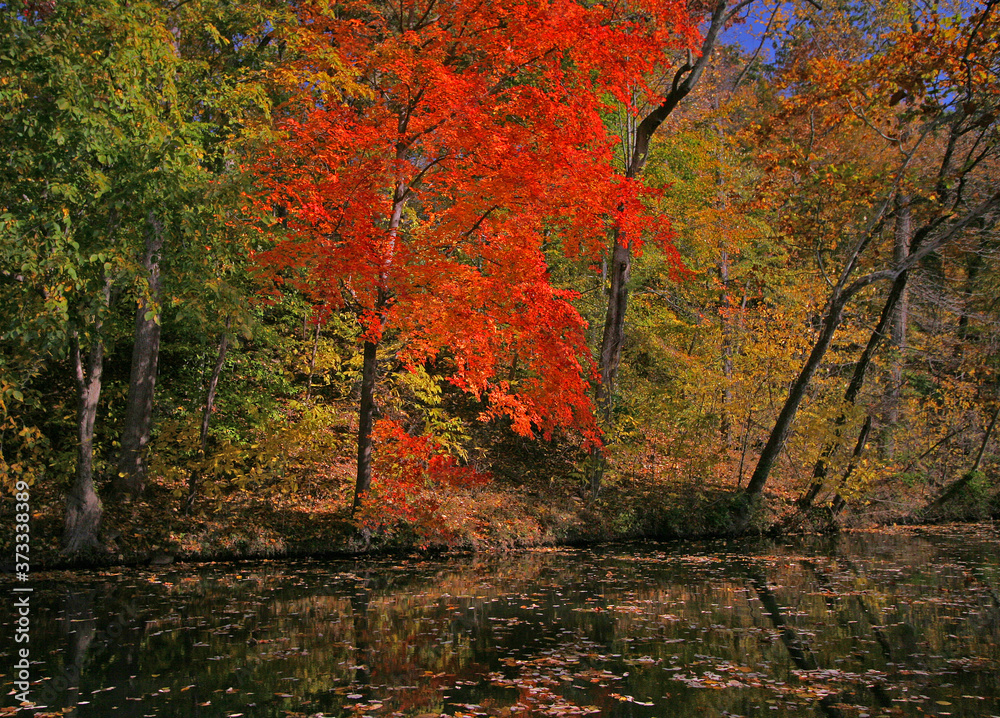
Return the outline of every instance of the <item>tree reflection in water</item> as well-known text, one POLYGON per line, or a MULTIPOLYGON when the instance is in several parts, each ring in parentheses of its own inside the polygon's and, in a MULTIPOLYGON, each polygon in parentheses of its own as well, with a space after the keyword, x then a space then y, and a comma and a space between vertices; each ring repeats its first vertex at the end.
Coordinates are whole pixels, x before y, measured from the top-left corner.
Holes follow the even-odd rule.
MULTIPOLYGON (((438 560, 282 561, 230 565, 172 566, 168 569, 87 573, 38 580, 33 598, 32 675, 51 679, 33 687, 35 697, 76 669, 80 679, 48 692, 45 711, 88 716, 367 716, 564 716, 592 714, 628 718, 729 716, 1000 715, 1000 616, 998 536, 986 529, 923 535, 846 535, 833 542, 816 537, 754 542, 619 546, 595 550, 547 550, 497 556, 463 556, 438 560), (118 621, 118 639, 105 640, 118 621)), ((6 604, 1 615, 8 628, 13 619, 6 604)))

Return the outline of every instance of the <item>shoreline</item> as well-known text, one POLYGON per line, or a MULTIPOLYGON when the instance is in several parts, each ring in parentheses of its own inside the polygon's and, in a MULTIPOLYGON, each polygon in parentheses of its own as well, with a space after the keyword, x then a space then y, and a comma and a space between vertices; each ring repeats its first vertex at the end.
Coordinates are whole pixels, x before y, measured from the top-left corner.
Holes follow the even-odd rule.
MULTIPOLYGON (((675 544, 683 542, 694 542, 769 538, 774 539, 790 536, 878 533, 943 534, 955 527, 966 528, 977 525, 990 525, 1000 535, 1000 524, 994 524, 998 517, 951 519, 921 519, 917 517, 885 523, 827 528, 820 530, 782 530, 779 524, 763 530, 748 531, 738 535, 724 532, 706 532, 683 534, 623 534, 615 536, 568 537, 557 541, 522 542, 512 545, 497 546, 460 544, 423 546, 376 537, 365 547, 359 535, 350 536, 336 545, 323 548, 313 545, 308 541, 267 549, 248 547, 244 549, 208 545, 201 550, 172 552, 161 549, 78 554, 71 557, 49 552, 32 565, 31 577, 53 572, 97 570, 116 567, 130 569, 163 568, 176 564, 199 565, 291 560, 357 560, 365 558, 399 557, 408 559, 486 554, 501 554, 546 549, 583 548, 640 542, 675 544)), ((13 582, 13 569, 5 563, 0 565, 0 583, 13 582)))

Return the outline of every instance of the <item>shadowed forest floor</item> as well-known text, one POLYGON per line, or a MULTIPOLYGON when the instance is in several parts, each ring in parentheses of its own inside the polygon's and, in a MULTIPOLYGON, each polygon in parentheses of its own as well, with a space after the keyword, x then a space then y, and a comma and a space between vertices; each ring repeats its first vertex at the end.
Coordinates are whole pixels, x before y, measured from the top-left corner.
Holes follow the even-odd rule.
MULTIPOLYGON (((188 560, 231 560, 247 558, 349 554, 370 551, 452 550, 501 551, 535 546, 599 543, 641 538, 666 539, 726 536, 732 532, 732 510, 740 495, 732 484, 709 480, 661 479, 656 467, 648 464, 621 477, 613 473, 595 501, 589 496, 581 477, 568 473, 554 454, 551 465, 536 465, 533 472, 503 466, 496 480, 476 487, 433 492, 419 498, 409 520, 378 521, 384 515, 376 505, 360 520, 352 519, 353 462, 335 462, 320 480, 301 480, 293 492, 281 484, 226 492, 213 499, 200 498, 185 512, 186 483, 154 480, 141 501, 107 500, 100 534, 106 552, 82 560, 98 563, 146 564, 188 560)), ((920 516, 920 508, 928 503, 932 490, 887 480, 864 504, 850 505, 832 523, 824 501, 804 513, 797 504, 802 488, 779 480, 765 493, 766 505, 757 512, 750 533, 794 533, 893 527, 902 524, 989 519, 995 499, 960 495, 944 512, 932 517, 920 516)), ((32 490, 32 568, 68 565, 59 553, 64 511, 61 489, 43 483, 32 490)))

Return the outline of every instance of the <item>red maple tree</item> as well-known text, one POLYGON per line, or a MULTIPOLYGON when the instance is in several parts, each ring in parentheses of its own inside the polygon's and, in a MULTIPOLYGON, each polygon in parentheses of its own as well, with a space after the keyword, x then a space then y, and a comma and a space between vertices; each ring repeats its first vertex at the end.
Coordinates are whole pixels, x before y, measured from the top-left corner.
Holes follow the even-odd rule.
POLYGON ((611 98, 625 102, 636 94, 625 83, 643 75, 640 66, 675 38, 678 27, 690 31, 683 2, 651 2, 625 9, 557 0, 503 2, 412 0, 392 4, 374 2, 306 3, 300 6, 301 31, 313 50, 303 69, 304 103, 295 104, 281 125, 285 137, 259 165, 267 190, 266 202, 287 208, 288 238, 260 257, 273 271, 296 270, 316 302, 354 310, 362 327, 363 365, 355 509, 370 488, 376 354, 385 331, 396 332, 402 344, 401 360, 412 367, 433 360, 445 349, 456 367, 449 380, 486 403, 483 418, 508 417, 518 434, 550 436, 557 429, 577 431, 584 443, 600 442, 587 389, 594 373, 573 295, 552 286, 543 252, 546 237, 557 236, 566 254, 596 257, 603 253, 611 218, 637 242, 642 225, 641 190, 612 171, 612 143, 600 116, 611 98), (308 80, 311 73, 332 68, 348 79, 341 92, 308 80), (516 361, 517 380, 501 379, 516 361))

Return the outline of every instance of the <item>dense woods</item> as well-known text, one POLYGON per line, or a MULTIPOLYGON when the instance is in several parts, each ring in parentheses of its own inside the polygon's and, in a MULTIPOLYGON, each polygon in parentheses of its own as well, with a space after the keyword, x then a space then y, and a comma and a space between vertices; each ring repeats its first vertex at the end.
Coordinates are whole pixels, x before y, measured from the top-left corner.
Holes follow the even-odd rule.
POLYGON ((0 3, 0 317, 0 464, 6 505, 19 482, 31 487, 36 534, 67 555, 135 550, 268 552, 309 533, 317 550, 347 541, 488 546, 571 539, 829 528, 856 523, 996 515, 1000 509, 996 428, 1000 406, 1000 288, 998 284, 1000 12, 996 2, 895 3, 638 0, 603 4, 562 0, 356 2, 21 0, 0 3))

